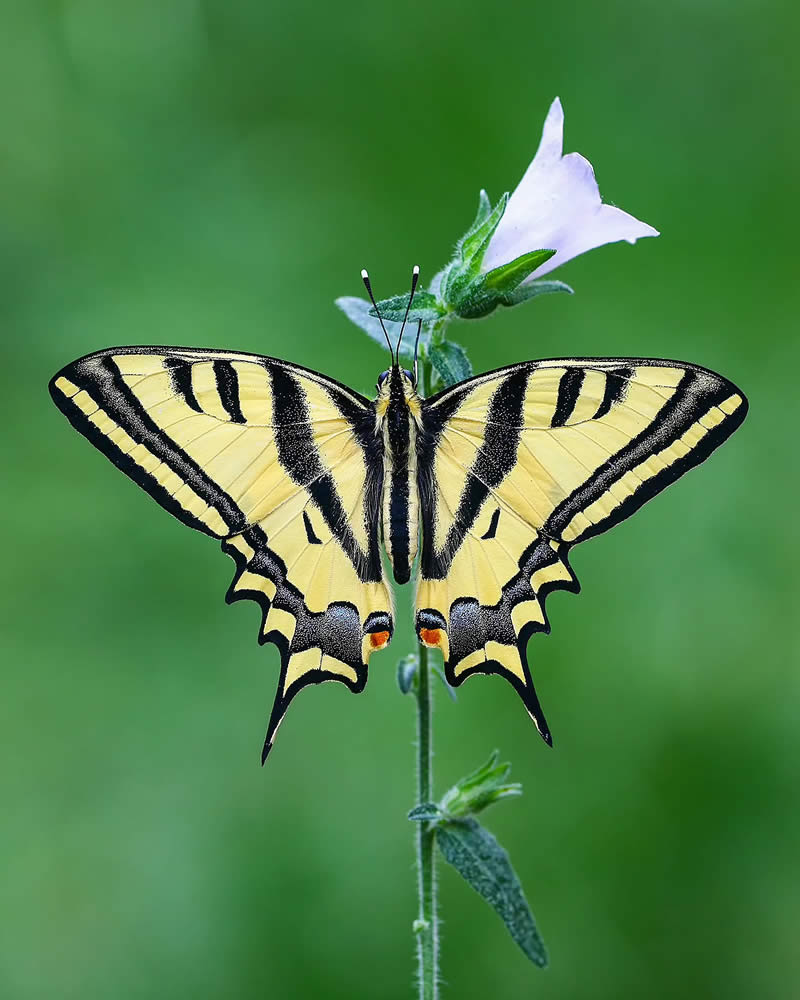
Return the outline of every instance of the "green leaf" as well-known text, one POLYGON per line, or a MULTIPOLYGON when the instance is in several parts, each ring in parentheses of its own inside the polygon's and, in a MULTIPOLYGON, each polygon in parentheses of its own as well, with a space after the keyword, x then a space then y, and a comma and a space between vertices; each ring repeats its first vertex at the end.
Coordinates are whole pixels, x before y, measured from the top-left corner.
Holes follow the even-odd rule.
MULTIPOLYGON (((388 351, 386 340, 377 317, 371 315, 372 306, 369 301, 354 296, 345 296, 336 299, 335 304, 351 321, 362 330, 374 341, 388 351)), ((399 353, 401 358, 413 361, 414 347, 414 342, 416 338, 416 326, 407 325, 403 335, 403 339, 399 353)), ((385 325, 391 344, 396 344, 400 333, 401 324, 386 320, 385 325)), ((430 335, 423 325, 420 343, 425 343, 430 335)))
POLYGON ((521 255, 510 262, 488 271, 482 278, 482 288, 490 289, 504 295, 512 292, 535 270, 555 255, 556 251, 551 249, 539 249, 521 255))
POLYGON ((501 304, 507 306, 513 306, 543 294, 549 294, 562 292, 574 295, 574 290, 566 283, 556 280, 534 280, 526 284, 521 285, 511 292, 503 296, 501 304))
POLYGON ((472 367, 464 348, 455 342, 445 340, 441 343, 437 344, 432 343, 428 349, 428 357, 445 388, 465 379, 472 375, 472 367))
POLYGON ((441 818, 441 811, 439 807, 436 803, 425 803, 415 807, 407 814, 407 818, 412 821, 421 822, 435 821, 441 818))
POLYGON ((509 197, 508 192, 504 194, 492 211, 482 216, 483 198, 486 193, 482 191, 481 204, 476 222, 459 243, 459 247, 462 264, 468 267, 473 276, 479 272, 482 260, 489 242, 505 212, 509 197))
POLYGON ((400 690, 403 694, 408 694, 415 686, 417 681, 418 661, 416 654, 409 654, 399 661, 397 672, 397 679, 400 690))
POLYGON ((548 965, 547 952, 518 878, 511 865, 508 855, 491 833, 471 817, 442 823, 436 827, 436 838, 443 856, 480 895, 493 907, 505 924, 512 938, 531 961, 542 969, 548 965))
MULTIPOLYGON (((420 320, 427 322, 433 321, 441 317, 445 313, 445 308, 439 305, 436 296, 426 291, 418 291, 414 296, 413 303, 408 315, 408 323, 416 323, 420 320)), ((383 319, 402 323, 404 318, 409 299, 409 292, 382 300, 377 303, 378 310, 383 319)), ((370 308, 370 316, 377 317, 376 309, 370 308)))
POLYGON ((445 794, 440 803, 443 812, 452 818, 475 814, 502 799, 522 795, 522 784, 507 781, 511 768, 510 763, 498 763, 499 751, 494 751, 486 763, 467 776, 461 779, 445 794))

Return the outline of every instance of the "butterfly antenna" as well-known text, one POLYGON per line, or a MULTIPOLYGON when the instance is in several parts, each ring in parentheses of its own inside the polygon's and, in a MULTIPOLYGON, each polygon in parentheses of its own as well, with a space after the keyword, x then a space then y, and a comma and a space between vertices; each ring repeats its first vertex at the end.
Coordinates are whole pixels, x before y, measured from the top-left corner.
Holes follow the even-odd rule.
POLYGON ((402 342, 403 333, 408 317, 419 277, 419 265, 414 265, 412 272, 412 276, 411 289, 407 306, 402 324, 397 346, 397 353, 399 358, 399 352, 402 342))
POLYGON ((414 384, 416 387, 418 380, 418 347, 421 330, 422 322, 421 318, 418 322, 418 326, 414 348, 414 384))
POLYGON ((392 360, 393 365, 395 362, 395 355, 389 337, 372 291, 369 275, 366 269, 362 269, 361 274, 362 279, 378 318, 382 329, 385 336, 392 360))

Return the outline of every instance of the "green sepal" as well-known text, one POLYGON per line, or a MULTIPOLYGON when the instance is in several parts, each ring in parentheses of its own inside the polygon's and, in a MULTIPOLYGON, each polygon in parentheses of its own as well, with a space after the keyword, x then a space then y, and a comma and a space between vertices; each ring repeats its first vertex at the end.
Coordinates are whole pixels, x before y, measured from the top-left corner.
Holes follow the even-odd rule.
POLYGON ((444 340, 440 343, 431 343, 428 349, 428 357, 439 378, 443 387, 451 386, 471 376, 473 372, 472 367, 465 350, 461 345, 451 341, 444 340))
POLYGON ((483 219, 480 223, 469 231, 458 244, 462 266, 474 275, 479 273, 481 264, 490 240, 498 226, 505 212, 510 194, 506 192, 491 211, 483 219))
POLYGON ((482 278, 482 285, 485 289, 495 291, 504 296, 512 292, 535 270, 555 255, 556 251, 552 249, 538 249, 521 255, 510 262, 493 269, 484 274, 482 278))
POLYGON ((457 818, 478 813, 501 799, 522 795, 522 787, 520 783, 507 781, 511 768, 510 763, 498 763, 499 753, 495 750, 485 764, 457 782, 443 797, 440 802, 441 809, 449 818, 457 818))
MULTIPOLYGON (((523 282, 539 267, 552 257, 556 251, 549 249, 540 249, 525 253, 511 261, 473 279, 450 298, 449 304, 455 314, 462 318, 469 319, 483 318, 499 306, 517 304, 514 298, 523 282)), ((527 296, 522 295, 518 301, 524 301, 527 296)))
POLYGON ((442 817, 441 808, 435 803, 425 803, 415 807, 408 812, 407 817, 410 821, 421 822, 437 821, 442 817))
POLYGON ((507 206, 509 195, 505 193, 493 210, 487 194, 482 188, 479 197, 479 206, 475 220, 469 230, 459 242, 458 249, 463 265, 473 265, 476 274, 479 269, 489 240, 498 226, 507 206))
POLYGON ((472 225, 468 231, 467 236, 476 231, 488 218, 492 210, 491 202, 485 189, 481 189, 479 193, 479 203, 477 213, 472 225))
POLYGON ((409 654, 399 661, 397 669, 397 680, 399 688, 402 694, 407 694, 416 688, 419 663, 418 658, 416 654, 409 654))
MULTIPOLYGON (((445 307, 438 302, 436 296, 427 291, 418 291, 414 296, 413 303, 409 311, 407 322, 416 324, 420 319, 423 323, 434 321, 444 315, 446 311, 445 307)), ((410 294, 406 293, 382 300, 377 303, 377 308, 384 320, 402 322, 405 316, 410 294)), ((370 316, 377 317, 376 308, 370 308, 370 316)))
MULTIPOLYGON (((385 349, 388 349, 385 337, 379 321, 372 313, 372 306, 369 301, 353 296, 344 296, 336 299, 335 304, 348 318, 374 341, 385 349)), ((415 340, 417 331, 415 326, 407 324, 404 331, 399 353, 400 358, 413 361, 415 340)), ((392 346, 396 345, 402 324, 386 320, 385 325, 392 346)), ((430 331, 423 325, 419 345, 424 346, 430 337, 430 331)))
POLYGON ((519 286, 513 291, 504 296, 501 304, 505 306, 514 306, 543 294, 561 293, 574 294, 574 290, 567 283, 557 280, 543 280, 535 280, 519 286))
POLYGON ((495 837, 472 817, 444 822, 436 826, 436 839, 443 856, 476 891, 492 906, 503 921, 511 936, 526 956, 539 967, 544 968, 548 965, 547 952, 526 899, 520 882, 510 862, 507 852, 500 846, 495 837))
POLYGON ((509 196, 506 192, 494 208, 486 215, 484 211, 484 200, 485 192, 482 192, 477 217, 469 231, 457 242, 452 260, 446 269, 441 282, 439 294, 446 308, 451 312, 455 304, 459 302, 468 286, 479 276, 482 262, 492 236, 505 212, 509 196))

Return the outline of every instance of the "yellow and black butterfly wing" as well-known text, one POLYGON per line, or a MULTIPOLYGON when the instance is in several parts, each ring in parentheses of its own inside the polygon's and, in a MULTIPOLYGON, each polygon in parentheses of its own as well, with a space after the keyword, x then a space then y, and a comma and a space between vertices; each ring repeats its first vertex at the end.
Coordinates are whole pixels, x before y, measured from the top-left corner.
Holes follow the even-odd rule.
POLYGON ((50 382, 51 395, 70 422, 117 466, 183 523, 218 538, 237 566, 226 600, 253 599, 263 611, 260 640, 279 646, 282 672, 264 746, 264 758, 291 699, 305 685, 333 678, 357 693, 365 687, 370 652, 389 643, 393 629, 391 597, 384 579, 379 548, 378 521, 383 474, 382 444, 374 432, 374 414, 369 401, 329 378, 291 364, 260 356, 199 349, 130 347, 102 351, 69 364, 50 382))
POLYGON ((544 598, 556 588, 577 592, 580 587, 567 559, 570 547, 621 522, 691 467, 701 462, 735 430, 745 417, 748 402, 734 384, 706 369, 678 362, 629 359, 563 359, 519 364, 467 380, 424 401, 418 451, 422 545, 416 619, 419 640, 442 649, 448 681, 455 686, 475 672, 501 674, 515 686, 546 742, 552 741, 533 686, 526 655, 527 640, 534 631, 549 631, 544 598))

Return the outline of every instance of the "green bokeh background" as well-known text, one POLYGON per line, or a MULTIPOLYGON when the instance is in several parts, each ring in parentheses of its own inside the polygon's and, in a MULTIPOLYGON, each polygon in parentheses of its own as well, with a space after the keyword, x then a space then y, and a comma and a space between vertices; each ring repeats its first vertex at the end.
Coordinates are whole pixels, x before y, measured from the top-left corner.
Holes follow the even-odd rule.
POLYGON ((386 358, 332 307, 335 296, 360 293, 358 269, 369 266, 379 296, 402 290, 412 262, 430 277, 471 217, 481 185, 494 197, 514 185, 534 152, 548 104, 559 93, 566 109, 566 146, 592 158, 605 197, 661 229, 661 239, 602 248, 557 272, 578 290, 454 329, 479 370, 535 356, 614 354, 686 358, 724 372, 750 395, 750 418, 724 449, 631 521, 573 554, 584 593, 551 599, 552 636, 534 638, 529 653, 556 745, 543 746, 510 686, 480 677, 437 703, 437 791, 500 746, 526 796, 487 815, 487 823, 511 853, 552 953, 544 974, 527 963, 490 910, 449 870, 441 870, 444 995, 455 998, 790 998, 800 975, 796 459, 798 85, 795 5, 747 0, 544 4, 441 2, 392 8, 361 3, 70 0, 0 4, 0 308, 3 366, 3 695, 0 701, 0 995, 5 998, 406 998, 412 995, 412 916, 413 704, 396 690, 395 661, 412 643, 406 594, 392 652, 374 657, 368 691, 355 699, 340 684, 313 688, 296 699, 265 770, 257 762, 277 676, 276 651, 256 646, 257 608, 221 601, 234 567, 210 540, 179 527, 72 431, 46 395, 48 377, 73 357, 111 344, 162 343, 235 348, 290 358, 369 391, 386 358))

